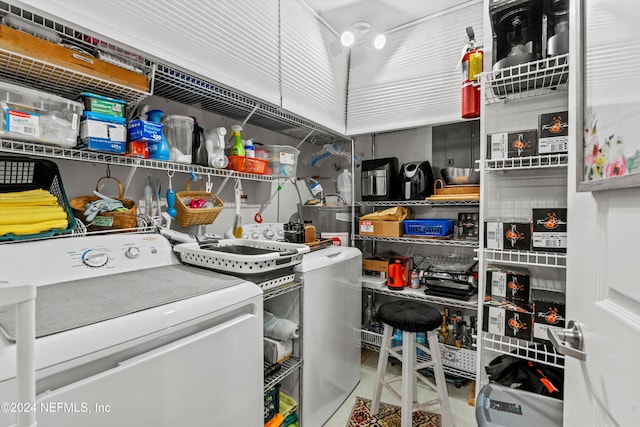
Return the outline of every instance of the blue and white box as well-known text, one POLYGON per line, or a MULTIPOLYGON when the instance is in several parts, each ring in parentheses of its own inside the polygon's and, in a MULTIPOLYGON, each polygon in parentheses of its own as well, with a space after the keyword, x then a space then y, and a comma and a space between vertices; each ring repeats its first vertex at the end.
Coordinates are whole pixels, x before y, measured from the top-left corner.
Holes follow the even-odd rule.
POLYGON ((87 111, 85 111, 81 118, 80 131, 80 143, 79 147, 95 151, 122 154, 126 153, 126 136, 127 134, 126 119, 106 115, 87 111))
POLYGON ((155 144, 162 141, 162 134, 163 124, 137 119, 129 122, 128 127, 129 137, 130 141, 146 140, 150 144, 155 144))

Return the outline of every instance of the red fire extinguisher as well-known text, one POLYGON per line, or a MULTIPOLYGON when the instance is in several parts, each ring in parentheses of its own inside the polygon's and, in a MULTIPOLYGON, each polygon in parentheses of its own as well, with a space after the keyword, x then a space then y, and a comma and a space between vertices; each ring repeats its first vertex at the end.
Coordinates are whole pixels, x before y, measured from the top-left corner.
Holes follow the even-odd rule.
POLYGON ((483 70, 483 50, 479 47, 475 47, 475 38, 473 29, 470 25, 466 30, 469 40, 467 46, 461 61, 463 78, 462 84, 461 105, 462 114, 461 117, 467 119, 480 117, 480 87, 479 76, 483 70))

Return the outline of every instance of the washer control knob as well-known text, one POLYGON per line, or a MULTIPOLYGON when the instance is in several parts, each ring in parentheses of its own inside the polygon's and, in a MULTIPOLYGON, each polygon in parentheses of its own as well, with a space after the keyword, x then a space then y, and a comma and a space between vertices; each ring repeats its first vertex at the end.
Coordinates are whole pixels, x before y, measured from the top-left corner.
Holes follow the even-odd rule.
POLYGON ((248 235, 245 233, 243 233, 242 238, 244 239, 248 239, 248 235))
POLYGON ((259 234, 258 232, 252 232, 251 235, 251 239, 256 240, 258 239, 260 235, 259 234))
POLYGON ((82 254, 82 262, 86 265, 90 267, 96 268, 101 267, 107 264, 109 258, 106 252, 92 250, 88 250, 82 254))
POLYGON ((270 228, 268 228, 263 231, 263 236, 267 239, 272 240, 274 237, 275 236, 273 230, 270 228))
POLYGON ((125 256, 128 258, 133 259, 137 258, 140 254, 141 252, 139 248, 134 246, 130 247, 128 247, 125 252, 125 256))

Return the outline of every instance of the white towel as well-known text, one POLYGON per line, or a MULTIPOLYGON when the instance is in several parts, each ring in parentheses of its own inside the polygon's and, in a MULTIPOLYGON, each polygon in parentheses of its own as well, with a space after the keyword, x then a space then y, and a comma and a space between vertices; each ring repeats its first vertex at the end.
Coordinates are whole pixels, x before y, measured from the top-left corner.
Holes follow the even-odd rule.
POLYGON ((280 318, 270 312, 264 311, 264 335, 274 339, 284 341, 295 338, 299 338, 299 325, 296 323, 287 319, 280 318))

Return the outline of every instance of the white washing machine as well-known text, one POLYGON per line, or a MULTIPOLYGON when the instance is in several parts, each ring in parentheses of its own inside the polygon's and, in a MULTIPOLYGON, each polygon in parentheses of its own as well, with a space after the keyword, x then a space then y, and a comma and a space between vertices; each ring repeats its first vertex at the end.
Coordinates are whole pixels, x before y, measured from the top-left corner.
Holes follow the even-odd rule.
MULTIPOLYGON (((35 409, 39 427, 177 426, 218 425, 258 426, 263 424, 262 291, 253 283, 207 270, 181 265, 168 241, 159 234, 126 234, 53 239, 45 241, 0 244, 1 287, 23 284, 37 284, 35 361, 37 399, 35 409)), ((16 402, 15 341, 15 317, 11 307, 0 309, 0 402, 16 402)), ((15 424, 16 411, 0 411, 0 427, 15 424)))
MULTIPOLYGON (((302 425, 306 427, 321 427, 343 403, 360 381, 361 329, 362 292, 361 287, 362 255, 358 248, 337 246, 331 246, 304 254, 302 262, 295 267, 296 277, 303 281, 302 353, 304 359, 302 386, 302 425)), ((244 238, 275 240, 284 238, 283 224, 279 223, 251 224, 244 227, 244 238)), ((277 315, 278 308, 273 308, 277 315)))

